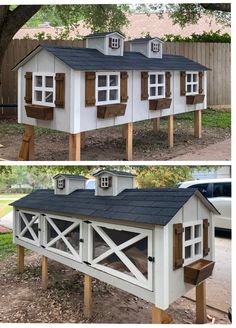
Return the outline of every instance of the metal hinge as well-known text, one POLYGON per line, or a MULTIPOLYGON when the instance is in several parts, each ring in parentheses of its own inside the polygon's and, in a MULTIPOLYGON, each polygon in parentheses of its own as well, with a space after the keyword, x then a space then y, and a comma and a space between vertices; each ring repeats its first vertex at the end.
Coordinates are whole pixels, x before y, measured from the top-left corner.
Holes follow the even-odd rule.
POLYGON ((85 222, 83 223, 91 224, 92 222, 87 220, 82 222, 85 222))
POLYGON ((90 265, 92 264, 86 261, 84 261, 82 262, 88 265, 90 265))
POLYGON ((155 258, 150 256, 148 257, 148 261, 153 262, 155 261, 155 258))

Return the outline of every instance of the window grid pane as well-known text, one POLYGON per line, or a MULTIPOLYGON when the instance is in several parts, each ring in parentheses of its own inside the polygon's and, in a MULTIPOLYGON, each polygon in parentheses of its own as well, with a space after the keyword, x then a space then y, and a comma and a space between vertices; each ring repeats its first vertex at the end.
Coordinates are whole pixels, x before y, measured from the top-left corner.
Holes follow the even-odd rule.
POLYGON ((154 74, 150 74, 149 77, 149 98, 154 98, 152 99, 165 97, 165 75, 162 73, 156 73, 154 74))
POLYGON ((197 94, 198 92, 198 73, 187 73, 186 76, 186 94, 188 95, 193 94, 197 94))

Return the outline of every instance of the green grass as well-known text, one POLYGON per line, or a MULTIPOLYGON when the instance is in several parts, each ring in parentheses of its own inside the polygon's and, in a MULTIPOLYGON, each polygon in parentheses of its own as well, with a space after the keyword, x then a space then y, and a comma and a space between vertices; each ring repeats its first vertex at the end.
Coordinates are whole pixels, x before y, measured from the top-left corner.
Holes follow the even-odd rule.
POLYGON ((19 199, 27 195, 28 194, 16 194, 12 193, 14 194, 0 194, 0 199, 10 199, 12 198, 19 199))
POLYGON ((14 253, 16 250, 16 244, 15 246, 12 242, 12 233, 7 233, 5 234, 0 234, 0 260, 1 260, 10 254, 14 253))
POLYGON ((8 204, 12 202, 13 201, 7 200, 0 200, 0 221, 1 223, 1 218, 11 211, 12 209, 12 207, 8 205, 8 204))

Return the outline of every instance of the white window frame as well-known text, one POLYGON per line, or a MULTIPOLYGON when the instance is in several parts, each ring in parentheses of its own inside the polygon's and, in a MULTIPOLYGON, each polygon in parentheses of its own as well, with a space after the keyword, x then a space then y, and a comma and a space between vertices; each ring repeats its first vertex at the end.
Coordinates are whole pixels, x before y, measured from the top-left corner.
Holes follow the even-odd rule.
POLYGON ((107 176, 102 176, 101 179, 101 188, 108 188, 109 186, 109 176, 105 175, 107 176))
POLYGON ((187 71, 186 74, 186 95, 195 95, 199 93, 199 75, 197 71, 187 71), (191 74, 191 82, 188 82, 187 79, 187 75, 190 74, 191 74), (193 82, 193 75, 197 75, 197 81, 195 82, 193 82), (191 85, 191 92, 187 92, 187 86, 190 85, 191 85), (193 91, 193 85, 196 85, 197 86, 196 89, 198 91, 194 92, 193 91))
POLYGON ((77 227, 80 226, 80 239, 84 238, 83 237, 82 222, 82 220, 76 218, 53 215, 46 214, 44 217, 44 230, 45 232, 43 236, 44 236, 43 244, 46 250, 60 255, 69 258, 76 260, 78 262, 82 262, 82 251, 83 247, 80 243, 79 253, 76 251, 70 243, 65 236, 67 234, 73 230, 77 227), (67 228, 62 232, 60 230, 54 223, 52 219, 54 219, 72 222, 72 225, 67 228), (61 239, 62 239, 65 244, 71 252, 72 254, 69 253, 52 247, 55 243, 56 242, 61 239), (47 224, 51 225, 57 234, 57 236, 53 239, 51 241, 47 242, 48 238, 47 232, 48 234, 47 224))
POLYGON ((148 257, 153 255, 152 234, 153 234, 152 230, 132 227, 121 225, 112 224, 95 222, 91 222, 88 226, 88 260, 92 267, 122 279, 131 283, 142 287, 149 290, 153 290, 153 262, 147 260, 148 279, 143 275, 133 263, 125 254, 122 250, 129 246, 146 237, 148 238, 148 250, 147 248, 148 257), (103 227, 116 230, 133 232, 140 234, 121 244, 117 246, 112 239, 101 230, 103 227), (98 263, 99 262, 106 258, 112 254, 114 254, 119 257, 119 258, 135 277, 132 277, 126 274, 119 271, 98 263), (110 249, 105 252, 93 260, 93 246, 94 242, 93 237, 93 230, 95 230, 102 238, 110 248, 110 249))
POLYGON ((41 232, 41 218, 40 213, 24 210, 19 210, 18 212, 18 216, 16 224, 16 236, 18 239, 37 246, 40 246, 41 235, 40 230, 41 232), (37 221, 38 219, 38 238, 36 235, 31 226, 37 221), (28 238, 23 236, 23 235, 27 230, 29 231, 33 239, 32 240, 28 238), (29 223, 27 219, 26 220, 25 214, 29 214, 34 216, 29 223), (20 220, 24 220, 23 221, 25 224, 25 226, 23 230, 21 230, 21 225, 20 220))
POLYGON ((183 224, 184 231, 183 236, 183 251, 184 265, 187 265, 198 260, 199 259, 203 257, 203 223, 200 221, 190 221, 192 222, 187 222, 183 224), (191 232, 192 235, 191 236, 190 240, 185 241, 185 228, 187 227, 192 227, 191 232), (190 258, 185 259, 185 247, 187 247, 188 246, 192 246, 191 249, 191 254, 190 258), (200 236, 195 238, 194 235, 195 226, 198 226, 196 225, 200 225, 200 236), (200 243, 200 250, 199 254, 195 255, 194 252, 195 244, 198 244, 196 243, 200 243))
POLYGON ((120 72, 97 72, 96 75, 96 105, 102 105, 115 104, 120 103, 120 72), (99 87, 98 84, 98 77, 103 75, 107 76, 107 85, 102 87, 99 87), (111 90, 118 90, 118 96, 116 100, 109 100, 109 91, 111 90), (116 75, 117 77, 118 85, 116 86, 109 86, 110 76, 112 75, 116 75), (99 91, 107 91, 107 96, 105 101, 98 101, 98 95, 99 91))
POLYGON ((56 85, 55 80, 55 73, 39 72, 33 72, 32 95, 32 104, 38 105, 45 106, 55 107, 55 93, 56 93, 55 89, 56 85), (46 92, 52 92, 53 94, 53 101, 51 102, 46 102, 45 100, 45 96, 46 92), (52 77, 53 79, 53 87, 46 87, 46 77, 52 77), (42 87, 37 86, 35 85, 36 81, 36 76, 38 76, 42 77, 42 87), (41 91, 42 93, 42 101, 38 101, 36 100, 35 91, 41 91))
POLYGON ((58 178, 57 181, 57 188, 61 190, 65 189, 65 178, 58 178))
POLYGON ((149 72, 148 77, 148 83, 149 99, 158 99, 165 98, 165 72, 149 72), (151 75, 155 75, 156 77, 156 83, 152 84, 150 82, 150 77, 151 75), (158 75, 162 75, 163 77, 163 83, 158 83, 158 75), (158 95, 158 87, 163 87, 163 93, 162 95, 158 95), (152 87, 155 87, 155 96, 151 96, 151 92, 150 91, 152 87))
POLYGON ((156 53, 159 53, 161 50, 161 46, 159 42, 155 41, 153 41, 152 44, 152 51, 156 53))
POLYGON ((112 49, 119 49, 119 38, 117 37, 112 37, 111 46, 112 49))

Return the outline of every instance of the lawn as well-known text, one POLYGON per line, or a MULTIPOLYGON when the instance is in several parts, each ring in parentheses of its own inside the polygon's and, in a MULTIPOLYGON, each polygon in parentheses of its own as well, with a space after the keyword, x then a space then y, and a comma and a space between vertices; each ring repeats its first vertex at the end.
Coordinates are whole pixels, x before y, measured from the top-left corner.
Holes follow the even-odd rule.
POLYGON ((8 233, 4 234, 0 234, 0 261, 8 255, 15 252, 16 250, 16 244, 15 246, 12 242, 12 233, 8 233))
POLYGON ((12 207, 8 205, 8 204, 12 202, 11 200, 0 200, 0 219, 12 210, 12 207))

